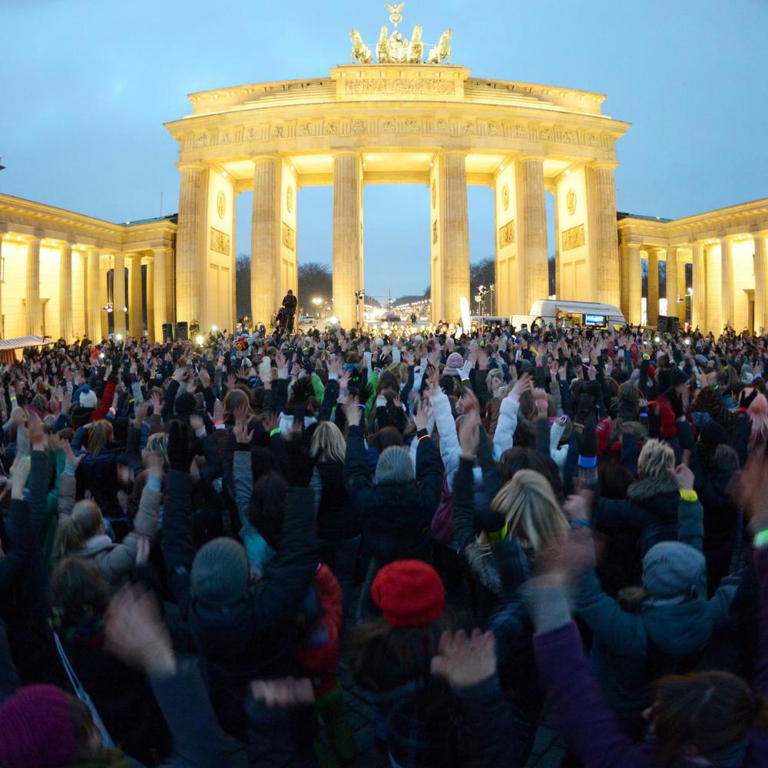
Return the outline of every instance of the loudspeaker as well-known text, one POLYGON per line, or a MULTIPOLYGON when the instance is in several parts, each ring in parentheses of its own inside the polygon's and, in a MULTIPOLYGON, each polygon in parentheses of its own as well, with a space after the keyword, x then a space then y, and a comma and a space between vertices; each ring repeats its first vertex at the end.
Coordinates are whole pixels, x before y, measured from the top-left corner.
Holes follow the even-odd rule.
POLYGON ((188 340, 188 322, 176 322, 176 340, 188 340))
POLYGON ((669 318, 667 316, 659 315, 657 323, 657 328, 658 332, 663 333, 668 332, 668 322, 669 318))
POLYGON ((679 332, 680 328, 680 322, 678 316, 669 316, 667 319, 667 333, 675 333, 679 332))
POLYGON ((162 336, 163 342, 173 342, 173 323, 162 323, 162 336))

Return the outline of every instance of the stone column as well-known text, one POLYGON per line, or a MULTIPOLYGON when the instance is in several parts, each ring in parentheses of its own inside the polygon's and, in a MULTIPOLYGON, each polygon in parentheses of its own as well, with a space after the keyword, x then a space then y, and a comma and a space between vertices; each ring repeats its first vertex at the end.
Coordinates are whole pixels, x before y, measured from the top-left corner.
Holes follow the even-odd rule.
POLYGON ((461 317, 461 297, 465 298, 472 307, 472 298, 470 294, 469 255, 468 208, 466 176, 466 158, 464 153, 456 152, 447 152, 441 158, 442 182, 440 190, 440 232, 441 238, 440 251, 443 298, 442 306, 445 319, 452 324, 458 322, 461 317))
POLYGON ((754 314, 755 331, 760 334, 768 330, 768 231, 754 233, 754 251, 755 295, 754 314))
POLYGON ((168 250, 164 248, 153 248, 154 260, 152 274, 152 301, 154 313, 154 337, 156 341, 163 341, 162 324, 170 321, 168 314, 167 291, 166 281, 168 250))
POLYGON ((68 242, 63 242, 60 247, 59 276, 59 337, 64 338, 67 342, 71 342, 73 338, 72 276, 72 245, 68 242))
POLYGON ((281 244, 281 178, 282 160, 277 157, 266 156, 257 158, 254 163, 252 230, 251 283, 251 314, 253 323, 263 323, 269 327, 282 297, 278 295, 277 287, 279 279, 281 244))
POLYGON ((26 286, 26 299, 27 325, 29 335, 38 336, 42 334, 42 312, 40 296, 40 237, 31 235, 27 240, 26 286))
POLYGON ((647 248, 648 260, 648 284, 647 307, 647 326, 651 327, 655 329, 658 324, 659 308, 659 284, 658 261, 658 250, 655 248, 647 248))
POLYGON ((734 308, 735 301, 734 288, 734 271, 732 247, 732 239, 729 237, 722 237, 721 243, 721 324, 730 328, 734 326, 735 319, 734 308))
POLYGON ((704 242, 693 242, 692 247, 692 318, 691 323, 694 329, 698 328, 703 332, 708 332, 706 305, 706 251, 704 242))
POLYGON ((181 167, 181 183, 178 218, 176 280, 177 320, 189 322, 195 320, 200 321, 206 294, 206 266, 208 242, 207 217, 209 170, 202 166, 190 165, 181 167))
POLYGON ((356 323, 356 306, 355 291, 363 289, 361 276, 362 252, 361 234, 362 218, 362 168, 360 155, 353 153, 344 153, 334 156, 333 257, 333 310, 342 327, 346 329, 354 327, 356 323))
POLYGON ((642 322, 642 280, 641 249, 640 244, 633 243, 629 243, 626 247, 628 251, 627 260, 628 258, 628 313, 626 318, 630 324, 639 326, 642 322))
POLYGON ((616 305, 620 303, 620 275, 614 171, 617 164, 613 162, 596 162, 586 167, 586 178, 588 213, 589 270, 592 283, 588 292, 594 301, 616 305))
POLYGON ((5 338, 5 331, 3 315, 2 290, 3 282, 7 279, 7 275, 5 273, 5 265, 2 260, 3 242, 3 238, 7 231, 7 227, 0 223, 0 338, 5 338))
MULTIPOLYGON (((542 159, 525 157, 516 162, 516 190, 518 233, 518 248, 517 255, 521 279, 520 300, 524 313, 528 313, 534 301, 549 298, 548 277, 547 228, 545 190, 542 159)), ((616 236, 616 229, 614 220, 614 236, 616 236)), ((618 269, 618 257, 615 263, 618 269)))
POLYGON ((94 343, 100 341, 102 337, 101 319, 104 303, 101 288, 100 255, 98 248, 88 248, 87 253, 87 258, 86 322, 87 334, 94 343))
POLYGON ((141 261, 141 255, 137 253, 131 257, 129 280, 130 297, 129 304, 129 316, 130 336, 139 340, 143 335, 143 313, 142 290, 141 261))
POLYGON ((113 329, 115 335, 120 334, 124 336, 126 332, 126 316, 125 307, 127 303, 125 291, 125 254, 121 251, 115 251, 113 259, 113 329))
POLYGON ((666 252, 666 281, 667 317, 680 317, 680 306, 684 307, 684 303, 678 304, 678 298, 684 296, 684 286, 681 288, 678 283, 678 250, 676 246, 669 246, 666 252))

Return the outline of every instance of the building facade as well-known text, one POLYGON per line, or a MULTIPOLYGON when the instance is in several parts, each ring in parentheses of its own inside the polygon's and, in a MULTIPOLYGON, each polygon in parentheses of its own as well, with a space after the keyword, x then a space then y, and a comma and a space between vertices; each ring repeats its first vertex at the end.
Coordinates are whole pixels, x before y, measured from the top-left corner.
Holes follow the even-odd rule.
POLYGON ((297 291, 297 191, 305 186, 333 185, 333 308, 342 325, 349 328, 359 320, 359 297, 363 289, 363 191, 366 184, 425 184, 430 190, 430 269, 433 320, 459 321, 462 297, 470 301, 467 185, 489 185, 495 192, 497 313, 504 315, 527 313, 534 299, 548 296, 547 190, 555 196, 558 272, 561 293, 618 305, 620 296, 614 177, 615 144, 629 126, 601 113, 601 94, 514 82, 471 78, 468 69, 448 64, 365 64, 337 66, 327 78, 255 84, 191 94, 192 114, 166 125, 179 144, 181 180, 177 261, 177 317, 182 320, 221 325, 231 315, 235 224, 233 216, 235 195, 252 190, 252 318, 257 322, 269 322, 288 288, 297 291))
POLYGON ((30 335, 71 340, 86 337, 97 341, 111 334, 147 335, 151 340, 162 339, 162 325, 175 319, 174 265, 175 261, 176 216, 119 224, 0 193, 0 337, 8 339, 30 335))
POLYGON ((621 307, 628 320, 635 324, 643 322, 655 327, 658 321, 660 289, 665 287, 667 315, 678 317, 682 324, 688 316, 693 326, 717 334, 725 327, 760 333, 768 326, 768 198, 676 220, 665 220, 619 214, 618 225, 621 259, 621 307), (648 289, 646 318, 642 313, 642 259, 647 260, 648 289), (665 263, 665 280, 659 280, 659 263, 665 263))

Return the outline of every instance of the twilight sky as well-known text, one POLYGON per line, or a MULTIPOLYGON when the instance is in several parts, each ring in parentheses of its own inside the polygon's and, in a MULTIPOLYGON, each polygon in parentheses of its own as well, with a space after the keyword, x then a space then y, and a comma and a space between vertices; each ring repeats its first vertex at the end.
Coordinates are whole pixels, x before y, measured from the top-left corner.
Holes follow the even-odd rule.
MULTIPOLYGON (((356 27, 371 46, 387 16, 383 0, 265 2, 257 0, 0 0, 3 52, 0 67, 0 154, 7 169, 0 173, 0 191, 116 221, 157 216, 177 211, 178 196, 177 146, 162 123, 189 113, 188 92, 262 81, 325 76, 333 65, 350 61, 349 28, 356 27)), ((445 27, 453 27, 453 62, 470 68, 474 76, 548 84, 606 93, 605 113, 633 124, 618 146, 617 193, 619 210, 673 218, 768 196, 768 0, 482 0, 406 0, 402 30, 409 38, 413 23, 423 24, 425 41, 434 42, 445 27)), ((365 202, 365 281, 370 295, 418 293, 428 284, 429 225, 427 187, 366 187, 365 202)), ((332 262, 332 189, 314 188, 299 192, 299 260, 332 262)), ((474 262, 493 254, 492 190, 474 187, 469 190, 471 255, 474 262)), ((238 200, 237 251, 250 251, 250 193, 238 200)))

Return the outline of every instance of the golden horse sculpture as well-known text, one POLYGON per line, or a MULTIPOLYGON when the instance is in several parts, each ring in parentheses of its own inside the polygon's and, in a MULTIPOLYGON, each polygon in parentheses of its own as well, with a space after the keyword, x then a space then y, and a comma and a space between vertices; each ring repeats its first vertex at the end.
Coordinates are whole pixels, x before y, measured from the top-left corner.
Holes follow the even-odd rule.
POLYGON ((376 48, 378 63, 392 63, 390 55, 389 43, 387 37, 388 29, 386 25, 382 25, 376 48))
POLYGON ((451 54, 451 48, 450 43, 452 36, 452 30, 448 28, 442 35, 437 45, 432 47, 429 53, 427 60, 427 64, 440 64, 446 59, 450 60, 451 54))
POLYGON ((408 48, 407 61, 410 64, 416 64, 421 63, 423 57, 424 47, 422 40, 422 26, 417 24, 414 28, 410 44, 408 48))
POLYGON ((353 44, 352 57, 362 64, 370 64, 372 60, 372 54, 371 50, 364 42, 360 34, 356 29, 351 29, 350 36, 353 44))

